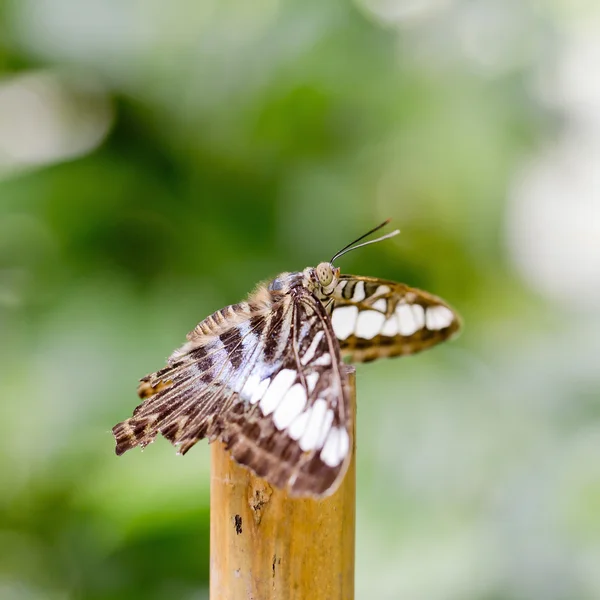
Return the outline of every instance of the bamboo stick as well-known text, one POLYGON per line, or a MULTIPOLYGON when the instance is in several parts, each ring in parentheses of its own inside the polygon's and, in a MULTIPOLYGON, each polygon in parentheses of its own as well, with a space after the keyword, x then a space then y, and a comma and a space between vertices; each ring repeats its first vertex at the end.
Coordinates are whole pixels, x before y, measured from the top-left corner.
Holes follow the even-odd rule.
MULTIPOLYGON (((291 498, 283 491, 273 487, 233 461, 221 443, 214 442, 211 453, 210 600, 354 600, 355 504, 355 442, 351 463, 341 485, 333 495, 319 501, 309 498, 291 498)), ((355 375, 352 367, 349 372, 351 385, 351 411, 355 414, 355 375)))

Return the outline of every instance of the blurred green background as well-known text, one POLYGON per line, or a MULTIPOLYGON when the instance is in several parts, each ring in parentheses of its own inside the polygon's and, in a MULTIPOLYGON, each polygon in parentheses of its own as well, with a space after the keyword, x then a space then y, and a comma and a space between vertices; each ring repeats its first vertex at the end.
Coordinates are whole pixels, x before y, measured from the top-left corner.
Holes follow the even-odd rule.
POLYGON ((583 600, 600 598, 600 17, 597 2, 509 0, 202 1, 0 0, 0 598, 9 600, 201 599, 208 598, 208 446, 202 442, 182 460, 166 441, 116 459, 110 429, 135 408, 137 379, 160 366, 189 330, 210 312, 244 297, 258 281, 328 259, 340 247, 389 216, 403 235, 341 258, 342 271, 404 281, 444 297, 460 311, 466 324, 461 339, 418 356, 359 366, 357 598, 420 600, 583 600))

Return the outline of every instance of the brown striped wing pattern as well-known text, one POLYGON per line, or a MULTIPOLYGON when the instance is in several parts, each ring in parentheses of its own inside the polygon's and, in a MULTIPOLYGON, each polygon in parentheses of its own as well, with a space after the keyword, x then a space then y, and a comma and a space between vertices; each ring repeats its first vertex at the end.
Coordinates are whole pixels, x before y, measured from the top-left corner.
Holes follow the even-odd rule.
POLYGON ((460 328, 460 320, 455 311, 441 299, 424 291, 401 284, 377 278, 341 275, 328 307, 334 332, 339 342, 342 354, 352 362, 364 362, 383 357, 414 354, 452 337, 460 328))
POLYGON ((339 346, 328 315, 322 303, 307 289, 297 286, 290 293, 272 297, 262 288, 247 302, 225 308, 204 320, 188 336, 188 342, 171 356, 166 367, 145 377, 137 390, 144 400, 135 410, 132 417, 113 427, 117 455, 137 446, 145 447, 160 433, 184 454, 200 439, 223 440, 235 460, 276 486, 288 489, 291 494, 319 497, 333 492, 343 477, 351 455, 353 415, 349 414, 347 378, 341 359, 339 346))

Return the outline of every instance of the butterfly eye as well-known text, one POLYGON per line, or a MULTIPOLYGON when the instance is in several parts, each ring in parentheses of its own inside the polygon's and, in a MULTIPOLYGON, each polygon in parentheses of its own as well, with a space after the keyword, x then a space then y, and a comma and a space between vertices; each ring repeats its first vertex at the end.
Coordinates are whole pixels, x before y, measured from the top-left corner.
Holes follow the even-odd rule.
POLYGON ((330 285, 333 280, 333 269, 329 263, 321 263, 316 267, 316 272, 319 282, 322 286, 326 286, 330 285))

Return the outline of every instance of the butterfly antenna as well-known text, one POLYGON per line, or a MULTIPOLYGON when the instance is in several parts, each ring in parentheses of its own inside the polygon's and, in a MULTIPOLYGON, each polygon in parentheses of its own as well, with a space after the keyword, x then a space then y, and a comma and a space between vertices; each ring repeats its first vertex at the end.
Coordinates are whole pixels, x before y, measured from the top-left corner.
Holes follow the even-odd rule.
POLYGON ((387 225, 392 220, 387 218, 387 220, 361 236, 337 252, 329 262, 332 263, 341 256, 351 251, 364 246, 379 242, 397 235, 401 232, 399 229, 378 238, 357 245, 357 243, 387 225))

